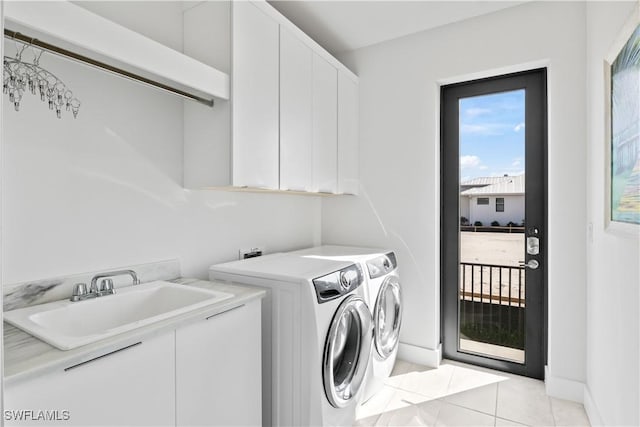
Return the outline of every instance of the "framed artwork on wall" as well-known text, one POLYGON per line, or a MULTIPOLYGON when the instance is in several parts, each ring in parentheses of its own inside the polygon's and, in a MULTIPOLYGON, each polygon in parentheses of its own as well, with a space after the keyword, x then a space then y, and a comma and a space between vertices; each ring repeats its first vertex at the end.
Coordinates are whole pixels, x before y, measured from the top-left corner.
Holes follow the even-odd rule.
POLYGON ((636 234, 640 232, 640 17, 637 5, 632 16, 623 27, 605 60, 605 82, 606 94, 605 98, 606 132, 606 205, 605 225, 607 229, 626 231, 636 234))

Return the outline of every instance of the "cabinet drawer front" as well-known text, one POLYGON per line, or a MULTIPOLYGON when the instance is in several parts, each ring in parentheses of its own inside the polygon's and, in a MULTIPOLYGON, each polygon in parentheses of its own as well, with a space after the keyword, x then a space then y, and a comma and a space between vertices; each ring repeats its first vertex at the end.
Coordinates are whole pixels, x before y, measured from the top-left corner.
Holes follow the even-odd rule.
POLYGON ((242 425, 261 425, 261 349, 260 302, 256 301, 245 306, 225 312, 195 324, 176 330, 176 379, 177 424, 182 426, 191 425, 223 426, 242 425))
MULTIPOLYGON (((69 419, 63 425, 89 426, 94 425, 117 426, 135 425, 158 426, 175 425, 175 372, 174 333, 172 332, 94 359, 36 379, 7 386, 5 392, 5 410, 49 410, 68 411, 69 419)), ((17 423, 7 422, 6 425, 46 425, 41 421, 30 423, 17 423)))

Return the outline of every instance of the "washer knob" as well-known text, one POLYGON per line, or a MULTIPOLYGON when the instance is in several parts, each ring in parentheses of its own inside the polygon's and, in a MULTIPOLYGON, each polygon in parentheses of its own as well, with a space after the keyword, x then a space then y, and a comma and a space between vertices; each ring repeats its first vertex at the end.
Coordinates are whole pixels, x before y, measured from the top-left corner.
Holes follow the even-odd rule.
POLYGON ((340 283, 343 289, 347 290, 348 289, 352 286, 353 282, 357 279, 357 273, 356 273, 352 270, 347 270, 345 271, 341 271, 340 274, 340 283))

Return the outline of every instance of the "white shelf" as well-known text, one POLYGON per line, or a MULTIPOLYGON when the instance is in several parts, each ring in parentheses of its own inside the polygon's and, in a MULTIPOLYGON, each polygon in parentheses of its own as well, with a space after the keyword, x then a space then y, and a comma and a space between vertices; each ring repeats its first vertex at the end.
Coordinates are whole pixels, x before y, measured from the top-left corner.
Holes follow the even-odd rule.
POLYGON ((151 39, 73 4, 66 1, 44 2, 27 2, 13 1, 4 3, 5 29, 14 31, 97 61, 204 99, 215 98, 229 100, 229 79, 228 75, 151 39))

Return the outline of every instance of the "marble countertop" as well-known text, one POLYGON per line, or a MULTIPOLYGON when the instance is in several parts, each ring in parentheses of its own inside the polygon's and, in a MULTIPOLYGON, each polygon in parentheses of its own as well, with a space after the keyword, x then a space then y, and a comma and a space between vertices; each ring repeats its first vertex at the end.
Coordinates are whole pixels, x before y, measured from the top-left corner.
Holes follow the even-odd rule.
POLYGON ((206 307, 168 319, 109 338, 70 350, 62 351, 40 340, 5 322, 4 327, 4 381, 5 385, 35 377, 81 363, 152 337, 166 333, 181 326, 199 321, 210 316, 264 297, 266 293, 263 289, 244 285, 215 281, 215 282, 193 279, 182 278, 171 281, 179 284, 232 293, 234 297, 206 307))

